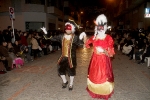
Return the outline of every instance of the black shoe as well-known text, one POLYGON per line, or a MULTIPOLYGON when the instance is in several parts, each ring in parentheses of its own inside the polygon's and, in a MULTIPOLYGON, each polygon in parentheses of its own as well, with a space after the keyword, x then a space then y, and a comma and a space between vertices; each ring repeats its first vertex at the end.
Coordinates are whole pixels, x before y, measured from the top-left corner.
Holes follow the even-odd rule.
POLYGON ((69 91, 72 91, 73 90, 73 86, 69 86, 69 91))
POLYGON ((139 64, 143 64, 145 62, 141 61, 139 62, 137 63, 139 64))
POLYGON ((62 88, 66 88, 67 87, 68 81, 66 83, 62 83, 62 88))
POLYGON ((130 60, 134 59, 132 58, 128 59, 130 60))

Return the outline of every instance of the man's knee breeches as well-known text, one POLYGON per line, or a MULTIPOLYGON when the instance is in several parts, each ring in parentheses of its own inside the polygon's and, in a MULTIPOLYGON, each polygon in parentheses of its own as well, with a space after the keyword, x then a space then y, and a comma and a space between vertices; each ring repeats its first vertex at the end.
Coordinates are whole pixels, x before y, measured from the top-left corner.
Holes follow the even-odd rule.
POLYGON ((70 76, 75 76, 76 74, 76 68, 75 67, 71 68, 70 68, 68 60, 68 58, 66 57, 62 59, 58 66, 58 71, 59 75, 64 75, 68 74, 70 76))

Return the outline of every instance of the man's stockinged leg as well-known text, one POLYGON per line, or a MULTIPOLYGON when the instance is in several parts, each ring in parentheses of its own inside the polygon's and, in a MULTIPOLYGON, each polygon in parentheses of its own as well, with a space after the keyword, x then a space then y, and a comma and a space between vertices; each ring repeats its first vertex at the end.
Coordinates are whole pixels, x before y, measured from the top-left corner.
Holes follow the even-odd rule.
POLYGON ((66 88, 68 83, 68 82, 65 75, 60 75, 60 77, 61 77, 63 81, 62 88, 66 88))
POLYGON ((73 90, 73 86, 74 76, 70 76, 70 81, 69 90, 73 90))

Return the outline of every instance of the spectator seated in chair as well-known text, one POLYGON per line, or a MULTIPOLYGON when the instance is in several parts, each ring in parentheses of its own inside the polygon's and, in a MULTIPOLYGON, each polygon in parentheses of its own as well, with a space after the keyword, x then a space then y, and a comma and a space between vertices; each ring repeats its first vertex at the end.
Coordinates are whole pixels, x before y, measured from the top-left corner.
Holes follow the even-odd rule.
POLYGON ((4 64, 5 67, 7 71, 10 71, 12 66, 12 59, 9 55, 9 53, 7 47, 7 42, 5 41, 3 41, 0 46, 0 53, 1 59, 4 64))
POLYGON ((145 57, 150 57, 150 43, 148 41, 146 44, 146 48, 142 55, 142 58, 140 62, 137 63, 139 64, 144 63, 145 57))
POLYGON ((133 43, 131 39, 131 36, 128 36, 127 40, 124 45, 122 51, 123 54, 129 54, 132 49, 133 43))
POLYGON ((137 46, 136 49, 137 47, 137 51, 133 54, 135 55, 135 59, 136 61, 141 60, 140 56, 142 56, 144 52, 145 50, 146 52, 146 45, 148 44, 148 40, 146 39, 143 40, 143 45, 140 47, 137 46))

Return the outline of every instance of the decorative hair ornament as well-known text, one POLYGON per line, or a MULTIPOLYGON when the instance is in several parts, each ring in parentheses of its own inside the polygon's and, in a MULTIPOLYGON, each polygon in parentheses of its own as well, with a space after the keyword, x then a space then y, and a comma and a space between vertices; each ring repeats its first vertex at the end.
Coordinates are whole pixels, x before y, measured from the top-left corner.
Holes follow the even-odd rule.
POLYGON ((96 19, 96 21, 94 21, 94 22, 96 26, 95 27, 95 31, 93 41, 95 39, 98 33, 98 31, 102 31, 100 30, 106 31, 107 29, 106 30, 104 26, 107 25, 107 19, 105 15, 103 14, 99 15, 96 19))

